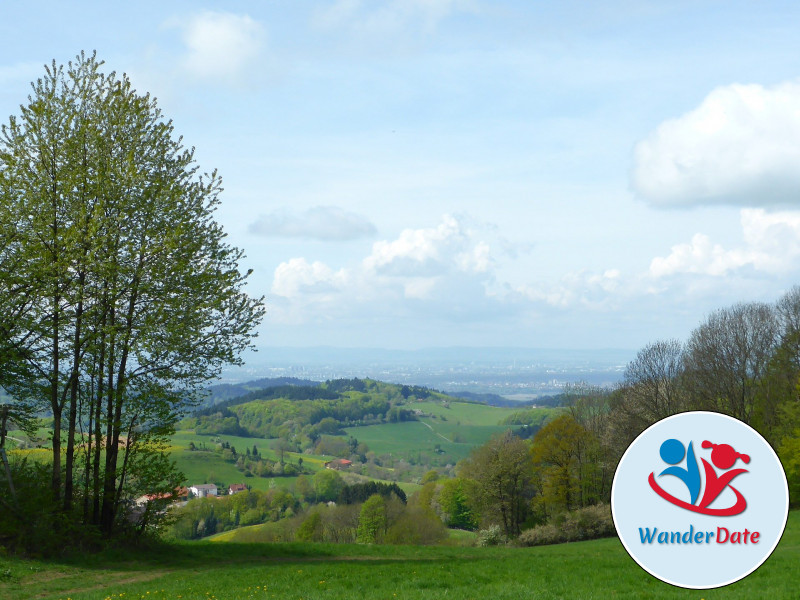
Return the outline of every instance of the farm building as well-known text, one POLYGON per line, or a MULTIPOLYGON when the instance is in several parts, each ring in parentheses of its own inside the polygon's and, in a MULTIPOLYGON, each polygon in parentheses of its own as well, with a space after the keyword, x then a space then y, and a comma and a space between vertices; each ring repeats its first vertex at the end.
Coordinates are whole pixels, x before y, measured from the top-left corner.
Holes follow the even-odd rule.
POLYGON ((199 484, 188 487, 189 489, 195 497, 200 498, 211 496, 217 496, 218 493, 216 484, 199 484))

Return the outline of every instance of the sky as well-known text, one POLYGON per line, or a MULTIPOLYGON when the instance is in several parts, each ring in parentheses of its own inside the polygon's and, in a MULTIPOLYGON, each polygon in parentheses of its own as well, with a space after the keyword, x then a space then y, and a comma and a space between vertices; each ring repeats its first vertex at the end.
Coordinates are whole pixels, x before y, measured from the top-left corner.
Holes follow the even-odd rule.
POLYGON ((216 216, 232 244, 244 250, 243 269, 253 268, 247 292, 265 298, 267 313, 256 344, 263 347, 300 346, 377 347, 407 349, 438 346, 636 349, 659 339, 684 338, 712 311, 739 302, 773 302, 800 281, 800 4, 794 2, 652 1, 563 2, 463 0, 363 0, 239 2, 69 2, 32 0, 0 3, 0 122, 17 113, 46 62, 66 63, 82 51, 95 51, 107 70, 127 74, 138 91, 153 95, 204 171, 218 170, 226 187, 216 216))

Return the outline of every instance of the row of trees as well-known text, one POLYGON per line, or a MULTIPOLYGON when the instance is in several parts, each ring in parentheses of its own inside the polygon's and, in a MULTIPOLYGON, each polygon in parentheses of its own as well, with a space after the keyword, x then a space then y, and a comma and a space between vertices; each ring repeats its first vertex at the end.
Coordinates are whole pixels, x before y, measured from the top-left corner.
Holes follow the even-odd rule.
POLYGON ((627 366, 622 383, 614 390, 575 384, 565 392, 566 410, 543 426, 529 443, 509 431, 475 450, 469 458, 458 465, 457 473, 466 480, 469 501, 483 525, 499 524, 507 536, 517 536, 524 527, 550 520, 564 512, 608 502, 615 468, 626 448, 648 426, 665 417, 689 410, 708 410, 728 414, 756 428, 777 451, 788 477, 792 506, 800 502, 800 287, 790 290, 776 304, 742 303, 713 312, 693 331, 685 343, 678 340, 656 341, 641 349, 627 366))
MULTIPOLYGON (((137 94, 126 77, 101 73, 102 62, 83 53, 65 67, 53 63, 33 85, 27 104, 0 131, 0 385, 11 396, 10 418, 23 427, 34 412, 52 415, 50 487, 53 503, 65 515, 77 508, 83 522, 111 535, 119 521, 121 503, 138 492, 169 492, 181 481, 164 451, 165 440, 197 389, 250 346, 254 329, 263 316, 262 301, 243 292, 247 275, 237 269, 243 252, 224 242, 225 233, 213 218, 222 188, 217 173, 200 174, 193 157, 150 96, 137 94)), ((1 495, 0 502, 24 524, 24 508, 1 495)))

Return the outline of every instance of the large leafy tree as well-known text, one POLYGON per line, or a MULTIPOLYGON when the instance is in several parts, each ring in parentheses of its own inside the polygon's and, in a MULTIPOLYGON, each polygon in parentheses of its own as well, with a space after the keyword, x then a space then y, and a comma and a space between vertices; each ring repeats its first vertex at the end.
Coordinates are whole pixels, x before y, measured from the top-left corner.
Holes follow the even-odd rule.
POLYGON ((527 442, 515 436, 508 430, 493 437, 483 445, 473 450, 469 457, 459 464, 459 476, 474 481, 473 489, 486 521, 501 524, 507 536, 518 535, 527 515, 527 503, 531 495, 532 465, 527 442))
MULTIPOLYGON (((249 297, 244 290, 247 275, 237 269, 243 252, 225 242, 225 234, 213 217, 222 187, 217 173, 201 174, 193 158, 151 96, 137 94, 127 77, 101 73, 102 62, 83 53, 65 67, 53 63, 33 85, 27 104, 3 126, 0 138, 0 358, 14 377, 2 383, 18 402, 40 402, 52 415, 52 494, 66 512, 81 498, 85 520, 111 533, 126 495, 138 485, 136 465, 147 464, 147 453, 163 457, 162 442, 200 384, 215 376, 225 364, 238 363, 240 352, 251 345, 254 329, 263 317, 262 299, 249 297)), ((162 485, 172 484, 175 473, 164 472, 162 485)))

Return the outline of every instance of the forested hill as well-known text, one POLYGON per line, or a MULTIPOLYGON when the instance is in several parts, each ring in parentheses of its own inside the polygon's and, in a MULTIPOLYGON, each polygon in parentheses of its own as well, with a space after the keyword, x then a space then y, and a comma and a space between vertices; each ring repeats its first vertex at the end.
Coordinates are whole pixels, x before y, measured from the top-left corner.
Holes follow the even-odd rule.
POLYGON ((283 386, 313 387, 318 386, 321 382, 312 380, 290 377, 281 377, 277 378, 263 378, 243 383, 230 384, 226 383, 217 384, 213 385, 208 388, 208 393, 200 404, 201 408, 214 406, 222 402, 247 395, 248 394, 269 388, 283 386))
POLYGON ((367 379, 340 379, 314 385, 283 385, 267 387, 203 408, 181 422, 181 428, 194 429, 199 433, 239 435, 273 438, 298 433, 317 435, 337 432, 346 426, 415 420, 415 411, 409 404, 417 400, 433 399, 448 403, 457 399, 427 388, 385 383, 367 379))

